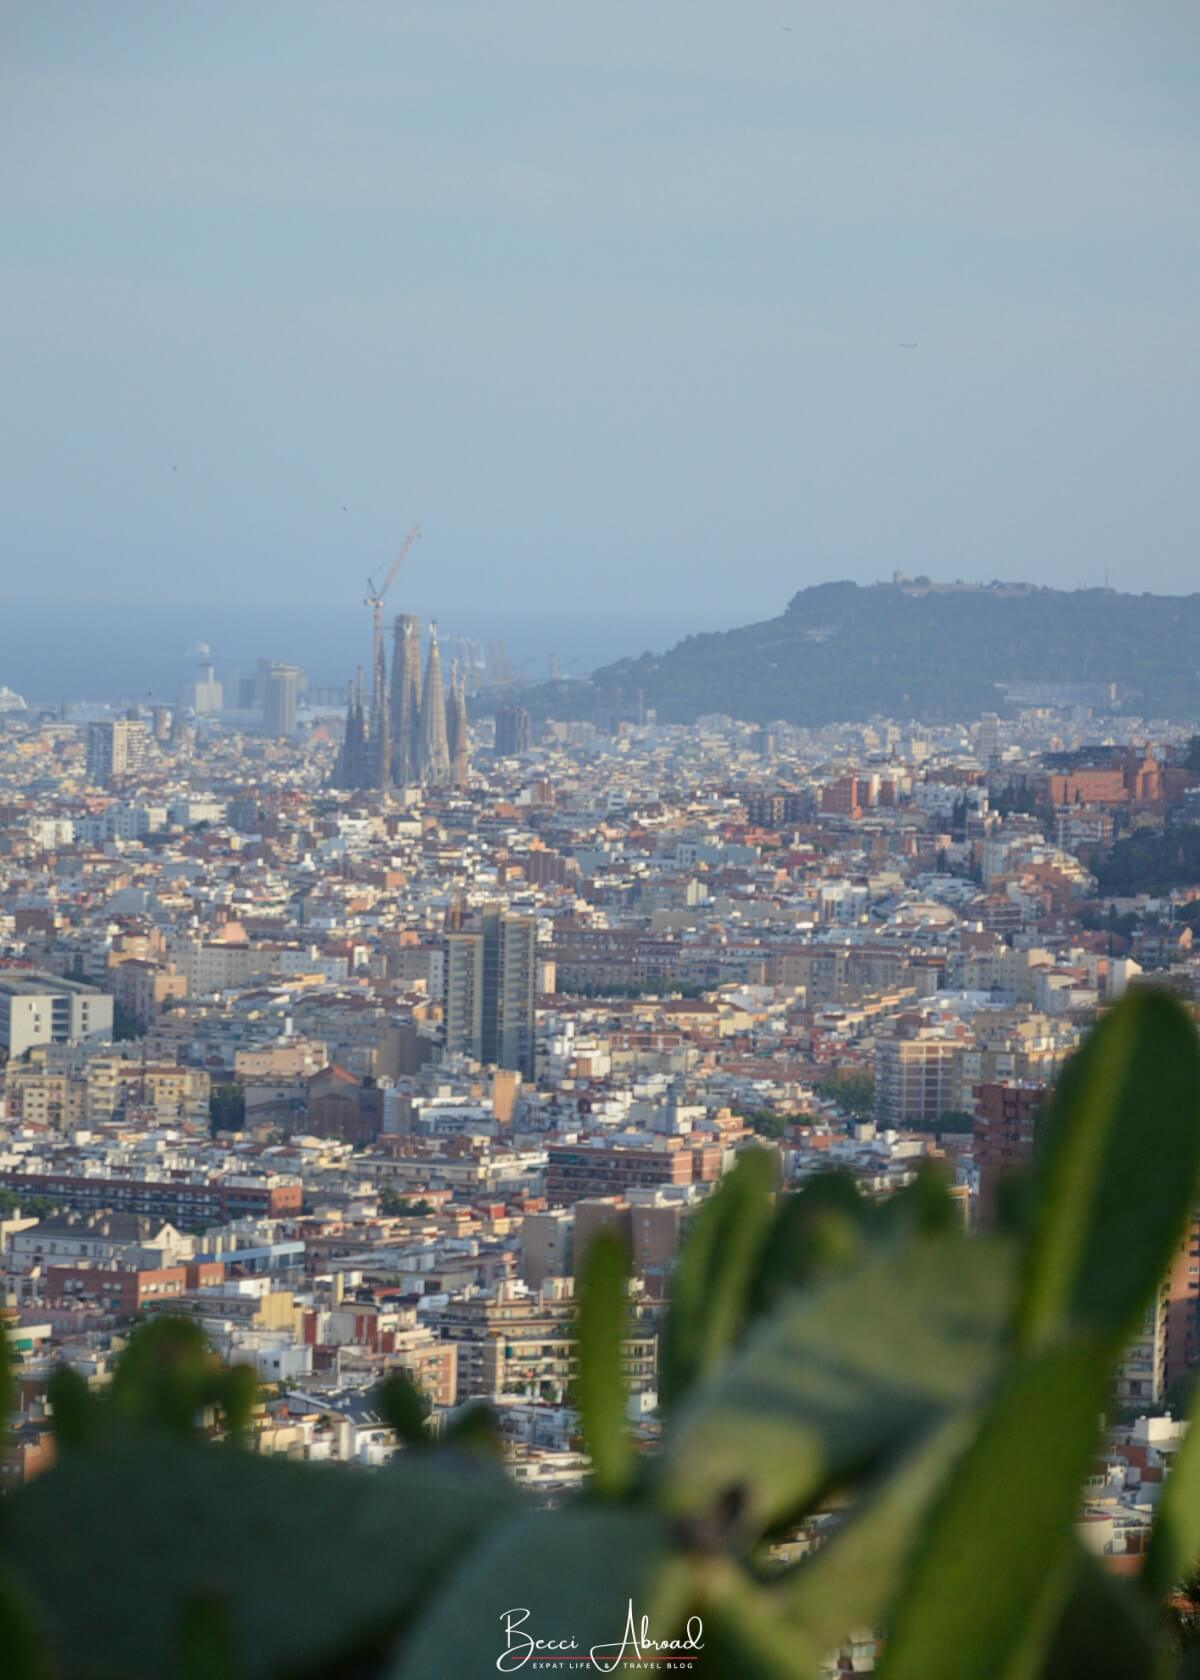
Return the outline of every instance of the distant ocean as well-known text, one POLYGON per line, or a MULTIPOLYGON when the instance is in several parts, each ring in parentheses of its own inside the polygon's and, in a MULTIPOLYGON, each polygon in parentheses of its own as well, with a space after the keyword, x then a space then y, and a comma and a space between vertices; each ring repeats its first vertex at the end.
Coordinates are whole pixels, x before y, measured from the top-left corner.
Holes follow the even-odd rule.
MULTIPOLYGON (((0 681, 33 703, 54 704, 63 701, 173 700, 179 684, 194 675, 196 645, 207 642, 219 677, 226 681, 253 671, 260 656, 300 665, 317 687, 343 686, 358 666, 370 663, 370 615, 366 608, 296 604, 265 606, 150 604, 68 601, 60 604, 0 601, 0 681)), ((613 659, 669 647, 689 632, 718 626, 689 620, 685 609, 677 616, 649 617, 635 613, 581 611, 578 615, 488 614, 465 607, 438 620, 444 658, 453 654, 456 637, 502 641, 513 676, 537 681, 547 676, 552 655, 563 675, 582 676, 613 659)))

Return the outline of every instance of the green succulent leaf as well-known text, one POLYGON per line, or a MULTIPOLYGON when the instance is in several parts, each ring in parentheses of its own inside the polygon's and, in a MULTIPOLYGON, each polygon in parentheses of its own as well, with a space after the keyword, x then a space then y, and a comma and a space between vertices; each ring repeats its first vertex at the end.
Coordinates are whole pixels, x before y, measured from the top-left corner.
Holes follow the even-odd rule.
POLYGON ((1188 1430, 1176 1455, 1158 1504, 1149 1548, 1140 1579, 1147 1592, 1162 1599, 1200 1566, 1200 1384, 1196 1385, 1189 1411, 1188 1430))
POLYGON ((695 1218, 680 1255, 672 1283, 671 1303, 660 1339, 660 1400, 665 1409, 672 1407, 723 1358, 742 1327, 753 1274, 771 1219, 771 1196, 777 1169, 775 1152, 758 1147, 747 1149, 695 1218))
POLYGON ((232 1441, 244 1443, 248 1436, 250 1424, 259 1395, 259 1385, 255 1370, 247 1364, 239 1363, 228 1367, 218 1388, 218 1402, 224 1413, 227 1434, 232 1441))
MULTIPOLYGON (((631 1612, 638 1627, 645 1615, 652 1639, 669 1639, 682 1634, 696 1590, 686 1562, 665 1525, 650 1510, 594 1504, 547 1512, 528 1512, 498 1527, 445 1581, 420 1623, 399 1643, 383 1680, 429 1680, 429 1676, 494 1674, 503 1651, 520 1647, 526 1639, 575 1640, 575 1647, 558 1652, 579 1660, 600 1646, 602 1662, 616 1659, 631 1612), (510 1632, 505 1618, 514 1617, 510 1632)), ((581 1674, 591 1671, 577 1660, 571 1666, 581 1674)))
POLYGON ((1063 1072, 1047 1121, 1036 1222, 1030 1239, 1017 1323, 1025 1346, 1040 1346, 1064 1329, 1090 1330, 1120 1345, 1131 1333, 1167 1267, 1194 1201, 1200 1169, 1200 1051, 1195 1024, 1177 1002, 1163 994, 1148 992, 1127 995, 1095 1029, 1063 1072))
POLYGON ((750 1288, 750 1310, 757 1316, 769 1311, 795 1290, 811 1287, 816 1281, 861 1260, 875 1225, 876 1212, 848 1173, 835 1170, 818 1173, 793 1193, 782 1196, 766 1234, 750 1288))
POLYGON ((1154 1617, 1143 1599, 1131 1585, 1109 1573, 1100 1560, 1075 1545, 1074 1574, 1070 1590, 1040 1668, 1040 1680, 1165 1680, 1168 1664, 1154 1617))
POLYGON ((6 1500, 0 1558, 45 1614, 58 1669, 67 1678, 121 1674, 133 1680, 155 1680, 173 1672, 184 1640, 227 1639, 237 1674, 249 1680, 319 1663, 374 1638, 384 1642, 418 1610, 448 1569, 457 1565, 480 1536, 521 1503, 510 1483, 480 1464, 444 1463, 436 1452, 405 1455, 394 1465, 367 1475, 332 1466, 305 1465, 152 1432, 75 1452, 6 1500), (197 1593, 209 1608, 197 1624, 197 1593))
POLYGON ((375 1392, 380 1415, 395 1432, 399 1440, 411 1448, 422 1449, 433 1444, 426 1422, 430 1409, 429 1399, 404 1372, 393 1371, 379 1384, 375 1392))
POLYGON ((915 1238, 872 1256, 857 1270, 831 1279, 752 1329, 735 1357, 681 1412, 666 1441, 657 1494, 665 1509, 703 1527, 724 1504, 737 1500, 742 1531, 753 1537, 802 1512, 821 1490, 901 1454, 953 1409, 976 1400, 998 1369, 1011 1308, 1014 1261, 1011 1245, 999 1239, 915 1238))
POLYGON ((904 1572, 919 1542, 921 1527, 953 1466, 966 1447, 978 1422, 978 1413, 965 1407, 952 1413, 872 1486, 866 1487, 840 1528, 810 1557, 783 1572, 762 1592, 763 1611, 780 1620, 820 1656, 836 1648, 857 1628, 881 1626, 889 1619, 904 1572))
MULTIPOLYGON (((159 1429, 185 1439, 194 1433, 199 1413, 206 1407, 222 1405, 230 1388, 231 1371, 221 1365, 198 1325, 189 1319, 162 1317, 136 1329, 116 1367, 107 1401, 108 1417, 124 1425, 159 1429)), ((240 1399, 236 1383, 231 1391, 240 1399)))
POLYGON ((962 1228, 962 1219, 943 1169, 930 1159, 919 1162, 911 1182, 881 1202, 878 1209, 879 1225, 884 1234, 901 1234, 909 1230, 930 1235, 948 1234, 962 1228))
POLYGON ((445 1447, 495 1460, 501 1455, 502 1446, 495 1409, 483 1399, 467 1401, 451 1415, 442 1431, 440 1443, 445 1447))
POLYGON ((618 1497, 626 1491, 633 1475, 634 1457, 625 1422, 626 1391, 621 1366, 622 1345, 625 1337, 628 1306, 626 1285, 627 1269, 624 1245, 612 1233, 600 1232, 589 1245, 583 1266, 578 1301, 578 1371, 576 1392, 585 1444, 591 1459, 594 1490, 609 1497, 618 1497))
POLYGON ((671 1304, 661 1337, 660 1400, 669 1409, 722 1359, 742 1328, 755 1267, 769 1228, 776 1159, 772 1151, 755 1147, 747 1150, 695 1218, 680 1255, 672 1283, 671 1304))
POLYGON ((1010 1680, 1036 1672, 1069 1592, 1075 1555, 1073 1530, 1081 1487, 1095 1449, 1112 1361, 1104 1340, 1081 1337, 1040 1352, 1020 1365, 987 1413, 973 1441, 954 1469, 924 1526, 919 1548, 901 1589, 881 1671, 884 1680, 1010 1680))
POLYGON ((226 1606, 220 1597, 210 1592, 202 1591, 185 1601, 181 1609, 177 1642, 177 1670, 180 1680, 238 1680, 240 1672, 234 1654, 226 1606))
POLYGON ((52 1412, 56 1445, 60 1451, 94 1444, 98 1437, 102 1420, 101 1406, 91 1393, 85 1378, 71 1366, 61 1365, 49 1376, 46 1387, 47 1398, 52 1412))
POLYGON ((6 1571, 0 1571, 0 1673, 8 1680, 48 1680, 50 1668, 41 1631, 28 1597, 6 1571))
POLYGON ((699 1680, 725 1680, 725 1676, 737 1676, 737 1680, 815 1680, 824 1651, 808 1639, 806 1632, 780 1615, 767 1590, 731 1560, 715 1560, 702 1575, 704 1594, 702 1602, 706 1646, 699 1667, 699 1680))

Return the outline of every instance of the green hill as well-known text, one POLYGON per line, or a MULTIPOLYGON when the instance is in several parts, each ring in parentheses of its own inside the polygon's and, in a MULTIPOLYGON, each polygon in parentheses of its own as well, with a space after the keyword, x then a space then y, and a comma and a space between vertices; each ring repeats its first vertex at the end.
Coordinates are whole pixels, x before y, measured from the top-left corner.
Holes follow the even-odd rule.
POLYGON ((1200 594, 1178 597, 1127 595, 1104 589, 1065 591, 1020 584, 930 585, 924 581, 863 587, 844 581, 800 590, 780 617, 728 631, 690 636, 668 652, 621 660, 595 672, 590 685, 552 685, 531 697, 539 711, 561 716, 611 707, 628 714, 639 698, 664 721, 690 722, 703 713, 725 712, 746 720, 786 720, 810 725, 882 714, 928 720, 969 718, 1039 700, 1032 684, 1061 685, 1040 695, 1042 703, 1115 700, 1117 710, 1189 720, 1200 715, 1200 594), (1065 685, 1089 685, 1075 694, 1065 685))

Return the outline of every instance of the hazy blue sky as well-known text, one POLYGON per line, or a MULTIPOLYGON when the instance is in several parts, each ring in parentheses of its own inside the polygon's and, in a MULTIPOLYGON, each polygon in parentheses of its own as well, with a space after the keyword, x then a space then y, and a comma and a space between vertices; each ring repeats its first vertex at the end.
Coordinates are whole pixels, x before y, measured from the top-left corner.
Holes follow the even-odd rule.
POLYGON ((5 586, 27 598, 96 597, 355 604, 366 570, 380 571, 413 519, 427 532, 402 603, 443 613, 589 607, 697 626, 770 615, 804 582, 910 571, 1051 581, 1181 590, 1197 587, 1197 379, 1200 372, 1200 12, 1193 2, 940 4, 930 0, 383 0, 8 1, 0 15, 4 424, 0 452, 5 586))

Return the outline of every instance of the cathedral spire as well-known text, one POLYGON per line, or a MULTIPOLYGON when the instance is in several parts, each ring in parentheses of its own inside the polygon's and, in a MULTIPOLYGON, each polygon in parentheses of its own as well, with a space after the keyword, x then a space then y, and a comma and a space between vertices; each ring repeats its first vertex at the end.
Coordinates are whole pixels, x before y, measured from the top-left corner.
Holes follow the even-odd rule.
POLYGON ((446 713, 436 624, 431 622, 429 644, 420 711, 420 775, 422 781, 435 785, 443 785, 449 780, 450 764, 446 732, 446 713))

